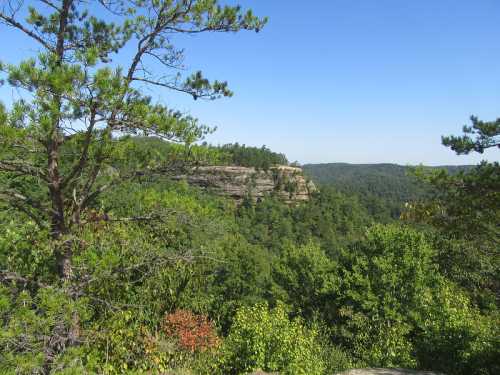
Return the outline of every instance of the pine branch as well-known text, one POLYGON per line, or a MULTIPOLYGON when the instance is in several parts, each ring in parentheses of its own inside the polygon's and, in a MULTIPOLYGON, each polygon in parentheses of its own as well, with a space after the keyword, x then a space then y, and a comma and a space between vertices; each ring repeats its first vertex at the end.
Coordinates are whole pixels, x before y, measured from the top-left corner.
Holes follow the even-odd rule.
POLYGON ((35 40, 40 43, 43 47, 52 52, 56 52, 53 46, 52 46, 46 41, 41 37, 34 32, 35 31, 30 30, 17 21, 12 17, 8 16, 2 12, 0 12, 0 20, 3 20, 6 25, 13 27, 21 31, 35 40))

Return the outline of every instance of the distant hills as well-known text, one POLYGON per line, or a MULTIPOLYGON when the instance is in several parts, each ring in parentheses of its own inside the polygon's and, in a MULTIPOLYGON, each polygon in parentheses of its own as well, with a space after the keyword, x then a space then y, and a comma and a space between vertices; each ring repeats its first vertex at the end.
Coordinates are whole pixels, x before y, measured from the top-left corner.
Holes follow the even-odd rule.
MULTIPOLYGON (((410 173, 412 167, 393 164, 360 164, 338 163, 326 163, 324 164, 309 164, 303 165, 304 173, 317 184, 331 186, 343 192, 358 195, 361 201, 373 215, 378 216, 380 220, 384 217, 398 217, 405 202, 415 200, 423 197, 430 192, 428 188, 422 184, 410 173)), ((437 167, 425 167, 432 169, 445 169, 452 173, 467 169, 472 166, 439 166, 437 167)))

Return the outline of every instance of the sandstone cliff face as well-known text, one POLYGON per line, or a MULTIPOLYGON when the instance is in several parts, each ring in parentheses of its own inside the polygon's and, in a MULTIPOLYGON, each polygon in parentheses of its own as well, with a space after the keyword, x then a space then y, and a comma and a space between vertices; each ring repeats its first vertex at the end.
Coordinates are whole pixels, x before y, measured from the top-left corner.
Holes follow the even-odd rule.
POLYGON ((304 177, 301 168, 285 166, 275 166, 266 171, 262 170, 257 170, 252 167, 230 166, 206 166, 197 168, 187 175, 179 176, 178 179, 185 179, 189 184, 205 188, 221 195, 228 196, 240 202, 245 198, 248 197, 258 200, 270 194, 275 194, 287 203, 294 203, 308 200, 311 193, 317 189, 312 182, 308 182, 304 177))

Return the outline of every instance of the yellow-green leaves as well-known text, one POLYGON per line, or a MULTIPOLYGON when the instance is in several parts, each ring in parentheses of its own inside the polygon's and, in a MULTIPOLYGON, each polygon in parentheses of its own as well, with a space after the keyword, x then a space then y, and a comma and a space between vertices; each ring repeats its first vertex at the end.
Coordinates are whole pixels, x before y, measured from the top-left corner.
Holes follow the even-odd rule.
POLYGON ((316 331, 305 328, 301 320, 290 320, 283 305, 278 304, 276 308, 270 310, 267 304, 260 304, 250 307, 244 307, 238 310, 229 334, 223 345, 223 357, 222 374, 231 369, 238 374, 243 374, 257 370, 274 371, 290 375, 323 375, 324 365, 320 357, 316 331))

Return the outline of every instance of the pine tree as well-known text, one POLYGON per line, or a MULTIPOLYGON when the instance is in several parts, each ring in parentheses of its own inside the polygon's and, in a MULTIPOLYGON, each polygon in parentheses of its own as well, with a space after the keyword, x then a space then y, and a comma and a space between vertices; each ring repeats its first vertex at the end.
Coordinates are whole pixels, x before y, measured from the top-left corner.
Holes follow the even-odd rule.
POLYGON ((9 85, 23 91, 23 98, 14 101, 10 109, 0 106, 0 169, 4 174, 0 187, 0 198, 42 226, 49 226, 52 239, 60 244, 56 251, 60 277, 68 280, 71 276, 71 246, 67 245, 72 232, 83 224, 87 209, 103 191, 130 176, 109 173, 110 160, 127 152, 126 145, 116 135, 133 134, 152 135, 171 141, 189 145, 211 130, 195 120, 154 101, 143 92, 147 86, 156 86, 186 93, 195 98, 213 99, 232 95, 226 82, 207 80, 200 71, 183 78, 180 72, 184 70, 184 51, 172 43, 176 35, 212 32, 236 32, 243 29, 259 31, 266 21, 237 6, 221 6, 217 0, 39 0, 27 7, 20 0, 5 2, 0 10, 0 19, 4 26, 16 29, 37 44, 39 52, 32 57, 17 64, 0 63, 9 85))

